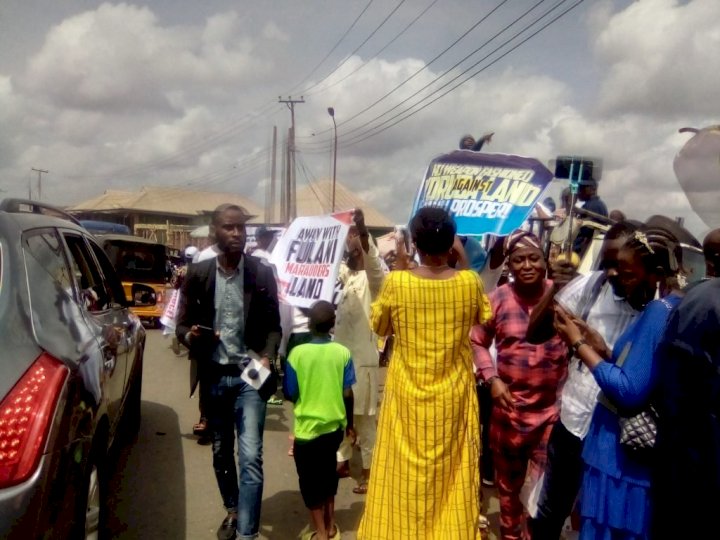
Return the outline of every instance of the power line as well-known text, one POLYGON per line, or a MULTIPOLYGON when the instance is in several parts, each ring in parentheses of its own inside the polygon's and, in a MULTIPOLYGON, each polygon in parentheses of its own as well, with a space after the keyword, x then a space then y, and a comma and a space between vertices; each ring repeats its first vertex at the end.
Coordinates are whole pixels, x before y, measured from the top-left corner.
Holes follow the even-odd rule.
POLYGON ((376 58, 403 35, 408 30, 434 6, 439 0, 434 0, 407 25, 386 44, 367 60, 363 61, 358 67, 340 79, 328 85, 313 92, 306 92, 306 94, 313 95, 326 91, 336 86, 355 74, 367 65, 372 60, 376 58))
MULTIPOLYGON (((400 107, 431 86, 439 81, 454 69, 478 52, 527 16, 546 0, 540 0, 532 6, 518 17, 484 42, 481 46, 476 49, 428 83, 414 93, 371 120, 359 126, 344 132, 346 138, 350 134, 358 131, 400 107)), ((374 129, 383 125, 430 97, 465 73, 479 64, 539 21, 567 0, 561 0, 560 4, 557 4, 547 12, 541 16, 511 38, 476 62, 464 71, 420 100, 409 108, 402 111, 396 115, 378 125, 374 126, 369 129, 374 129)))
MULTIPOLYGON (((402 82, 386 93, 381 97, 368 106, 351 116, 347 119, 339 123, 340 126, 346 124, 377 105, 383 101, 428 68, 455 46, 470 33, 495 13, 501 7, 510 0, 501 0, 494 8, 476 22, 458 38, 421 68, 416 71, 402 82)), ((329 128, 316 133, 322 134, 331 130, 329 128)))
MULTIPOLYGON (((374 0, 370 0, 361 12, 355 19, 350 26, 330 50, 316 66, 296 85, 292 88, 291 92, 296 90, 298 88, 314 74, 317 70, 330 56, 337 48, 352 30, 360 19, 372 4, 374 0)), ((322 81, 327 79, 326 76, 322 81)), ((306 91, 302 93, 307 93, 307 89, 306 91)))
MULTIPOLYGON (((371 119, 357 127, 344 131, 341 137, 346 143, 341 147, 345 148, 349 146, 347 142, 349 135, 375 122, 392 111, 403 105, 426 89, 439 81, 446 75, 469 58, 484 48, 490 43, 524 18, 546 0, 540 0, 484 42, 478 47, 455 64, 436 77, 417 91, 403 100, 371 119)), ((421 103, 446 86, 446 84, 435 91, 389 119, 377 125, 368 128, 357 135, 350 137, 350 141, 357 139, 377 128, 386 124, 421 103)), ((497 48, 467 69, 471 69, 487 58, 499 49, 497 48)), ((317 144, 318 145, 323 144, 322 151, 326 151, 327 143, 323 142, 314 143, 310 142, 309 145, 317 144)), ((547 12, 532 23, 535 24, 548 14, 547 12)), ((526 30, 524 28, 522 31, 514 35, 510 41, 526 30)), ((567 0, 562 0, 554 9, 567 0)), ((312 153, 312 150, 307 149, 304 151, 312 153)), ((499 48, 508 43, 505 41, 499 48)), ((462 75, 468 71, 466 70, 459 75, 462 75)), ((501 6, 497 5, 496 9, 501 6)), ((401 84, 408 81, 408 79, 401 84)))
MULTIPOLYGON (((348 142, 348 133, 358 130, 377 120, 392 110, 405 103, 424 89, 438 81, 443 76, 451 70, 449 70, 436 78, 414 94, 372 120, 352 130, 344 132, 343 137, 344 141, 342 147, 346 148, 382 132, 409 117, 422 110, 465 82, 491 66, 548 26, 543 27, 487 65, 453 88, 411 114, 406 114, 436 94, 511 42, 524 33, 530 28, 549 16, 555 10, 568 0, 562 0, 482 58, 453 78, 417 102, 377 125, 370 127, 362 132, 349 138, 348 142), (403 115, 407 115, 386 128, 378 129, 403 115)), ((518 17, 477 49, 476 52, 512 27, 544 0, 540 0, 537 4, 518 17)), ((560 15, 560 17, 578 5, 576 3, 560 15)), ((557 19, 553 19, 548 25, 553 23, 557 19)), ((470 57, 473 53, 459 63, 470 57)))
POLYGON ((365 39, 361 44, 357 47, 330 73, 322 79, 309 87, 302 93, 305 94, 329 78, 335 73, 356 53, 375 35, 396 12, 406 0, 401 0, 395 7, 383 20, 365 39))
POLYGON ((313 184, 316 179, 312 173, 308 168, 301 154, 300 156, 300 166, 304 176, 307 181, 309 187, 313 193, 323 209, 325 211, 325 206, 322 199, 313 184), (307 176, 312 176, 312 181, 311 179, 307 176))
MULTIPOLYGON (((493 65, 525 43, 581 4, 585 0, 578 0, 578 1, 537 30, 485 66, 476 71, 459 83, 426 104, 419 109, 412 112, 395 122, 385 127, 347 144, 342 147, 346 148, 352 146, 370 138, 394 126, 428 107, 469 80, 470 80, 493 65)), ((514 36, 510 41, 526 30, 525 29, 514 36)), ((416 106, 414 105, 403 112, 406 112, 416 106)), ((539 19, 529 26, 534 26, 540 19, 539 19)), ((558 6, 565 2, 566 0, 562 0, 558 6)), ((557 6, 550 10, 555 10, 557 6)), ((466 73, 471 68, 462 73, 466 73)), ((447 83, 442 88, 451 83, 447 83)), ((399 113, 397 116, 404 113, 399 113)), ((544 14, 541 19, 545 16, 544 14)))

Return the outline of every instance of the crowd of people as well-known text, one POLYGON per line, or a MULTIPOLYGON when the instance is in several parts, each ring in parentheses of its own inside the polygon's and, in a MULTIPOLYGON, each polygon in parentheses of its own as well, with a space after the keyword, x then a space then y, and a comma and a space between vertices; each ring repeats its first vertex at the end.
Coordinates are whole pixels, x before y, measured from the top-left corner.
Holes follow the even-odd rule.
MULTIPOLYGON (((486 253, 474 239, 458 237, 453 218, 440 208, 421 208, 409 223, 410 246, 401 233, 387 269, 358 209, 354 214, 334 303, 319 301, 308 310, 278 304, 275 274, 268 260, 273 234, 254 256, 245 254, 245 224, 250 217, 240 206, 223 205, 213 213, 211 225, 215 256, 189 266, 182 282, 176 335, 196 364, 217 483, 227 512, 218 531, 218 538, 257 538, 263 485, 262 439, 267 400, 279 398, 278 377, 295 413, 291 451, 311 525, 304 537, 319 540, 340 537, 333 509, 339 478, 347 476, 353 446, 360 448, 362 471, 354 493, 367 494, 358 539, 479 539, 488 525, 482 513, 481 480, 497 485, 501 539, 559 539, 570 515, 580 518, 580 539, 710 538, 716 529, 710 516, 720 500, 720 305, 720 229, 705 237, 706 278, 688 287, 680 242, 673 228, 619 218, 606 230, 596 269, 581 276, 572 258, 548 257, 548 242, 527 229, 497 239, 486 253), (393 338, 382 403, 378 395, 378 338, 393 338), (273 372, 258 389, 247 382, 242 373, 254 359, 273 372)), ((578 227, 573 247, 579 257, 587 246, 578 227)), ((586 202, 597 196, 591 185, 586 202)))

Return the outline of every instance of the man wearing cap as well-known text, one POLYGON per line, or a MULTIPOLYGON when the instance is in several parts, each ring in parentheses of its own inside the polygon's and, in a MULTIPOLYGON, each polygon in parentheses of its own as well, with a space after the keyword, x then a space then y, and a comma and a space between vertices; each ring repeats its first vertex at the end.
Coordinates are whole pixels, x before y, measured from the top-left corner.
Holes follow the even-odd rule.
MULTIPOLYGON (((580 180, 579 185, 578 198, 582 205, 582 209, 605 217, 609 216, 607 207, 597 194, 597 189, 598 185, 597 180, 590 178, 580 180)), ((590 227, 581 227, 576 237, 573 247, 573 251, 581 255, 590 243, 593 237, 594 229, 590 227)))
POLYGON ((217 257, 190 266, 183 286, 176 335, 190 350, 189 356, 201 366, 200 375, 207 384, 209 395, 207 402, 209 427, 212 433, 213 467, 227 514, 217 532, 218 539, 257 538, 263 487, 263 464, 262 453, 266 403, 260 392, 240 378, 254 355, 267 369, 276 352, 280 336, 280 323, 276 284, 272 269, 255 258, 244 254, 246 239, 245 223, 252 217, 240 206, 226 204, 218 207, 213 213, 210 227, 220 251, 217 257), (238 438, 239 483, 233 447, 238 438))
POLYGON ((258 228, 255 234, 257 247, 252 251, 252 255, 267 261, 269 261, 271 254, 270 248, 275 237, 275 231, 272 230, 263 225, 258 228))
POLYGON ((482 378, 489 387, 493 402, 490 424, 490 444, 493 454, 500 507, 501 539, 506 540, 526 538, 526 526, 520 494, 529 466, 534 463, 538 475, 545 460, 546 444, 559 412, 558 393, 567 372, 566 360, 567 348, 557 336, 541 344, 531 344, 526 339, 530 313, 553 283, 545 278, 546 264, 539 239, 528 231, 517 230, 505 238, 504 249, 513 281, 497 288, 489 294, 493 316, 486 324, 474 327, 470 334, 476 365, 482 378), (489 350, 494 341, 498 363, 494 364, 489 350))

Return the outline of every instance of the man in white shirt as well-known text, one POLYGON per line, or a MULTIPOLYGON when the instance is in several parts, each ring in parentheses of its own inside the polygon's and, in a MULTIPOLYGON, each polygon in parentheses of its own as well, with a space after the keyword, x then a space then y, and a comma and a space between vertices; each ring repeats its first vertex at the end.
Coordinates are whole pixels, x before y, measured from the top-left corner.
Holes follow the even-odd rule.
MULTIPOLYGON (((362 459, 362 474, 358 485, 352 490, 359 495, 367 492, 377 421, 379 357, 376 337, 370 325, 370 308, 382 285, 385 274, 379 252, 366 227, 362 210, 356 209, 353 217, 354 223, 349 232, 346 248, 348 252, 347 262, 341 266, 338 280, 342 288, 337 300, 335 340, 350 349, 355 367, 357 380, 353 387, 355 399, 354 422, 362 459)), ((348 462, 352 454, 352 445, 346 437, 338 452, 338 472, 341 477, 349 474, 348 462)))
POLYGON ((265 226, 260 226, 255 233, 256 247, 251 254, 268 262, 270 258, 272 249, 270 249, 275 238, 275 231, 269 229, 265 226))
MULTIPOLYGON (((529 522, 533 540, 559 539, 565 521, 571 512, 579 491, 583 469, 582 452, 583 440, 587 434, 600 389, 591 373, 575 355, 568 366, 568 377, 562 389, 560 420, 554 425, 548 445, 547 462, 542 490, 538 502, 537 515, 529 522)), ((583 320, 600 334, 610 350, 638 312, 625 300, 623 292, 615 282, 618 250, 635 227, 626 221, 613 226, 606 234, 601 262, 602 270, 576 277, 554 295, 554 301, 583 320)), ((551 332, 546 325, 552 322, 552 308, 553 294, 538 305, 532 316, 527 340, 534 342, 543 341, 551 332)))
POLYGON ((197 263, 205 260, 214 258, 219 255, 220 251, 216 243, 211 245, 205 248, 194 255, 192 262, 197 263))

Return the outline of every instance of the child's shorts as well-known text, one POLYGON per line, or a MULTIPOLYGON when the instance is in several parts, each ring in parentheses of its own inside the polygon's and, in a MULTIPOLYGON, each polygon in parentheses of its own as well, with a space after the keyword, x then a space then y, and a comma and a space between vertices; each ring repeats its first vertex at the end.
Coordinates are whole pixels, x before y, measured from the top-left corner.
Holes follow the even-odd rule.
POLYGON ((336 496, 338 481, 336 458, 336 453, 343 438, 343 429, 323 435, 311 440, 294 440, 294 458, 299 479, 300 490, 306 507, 310 509, 319 508, 327 499, 336 496))

